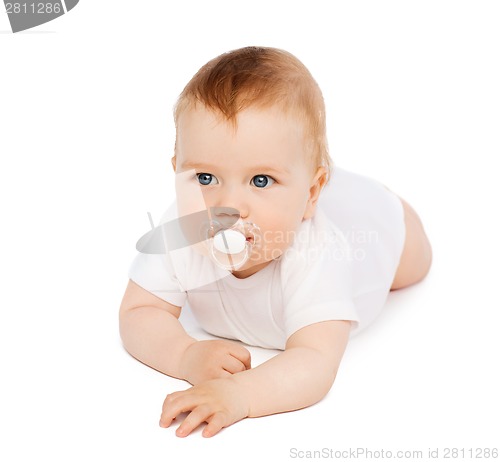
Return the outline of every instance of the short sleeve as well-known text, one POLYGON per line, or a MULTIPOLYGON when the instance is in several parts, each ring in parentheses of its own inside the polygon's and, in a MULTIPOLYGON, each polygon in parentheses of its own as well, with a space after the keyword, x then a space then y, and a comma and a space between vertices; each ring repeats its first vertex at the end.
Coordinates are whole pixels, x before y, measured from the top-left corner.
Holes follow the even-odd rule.
POLYGON ((185 303, 187 297, 186 293, 182 288, 176 276, 168 254, 147 254, 139 252, 134 259, 129 269, 128 275, 130 279, 143 288, 160 298, 176 306, 182 307, 185 303))
POLYGON ((287 339, 299 329, 318 322, 333 320, 345 320, 352 321, 353 328, 357 326, 359 318, 353 298, 353 268, 350 247, 341 233, 321 213, 317 213, 314 218, 303 223, 293 245, 285 252, 282 264, 282 277, 284 312, 284 326, 287 339))
MULTIPOLYGON (((130 279, 143 288, 160 298, 176 306, 182 307, 186 303, 187 295, 177 277, 175 269, 172 263, 170 252, 166 248, 164 253, 146 253, 138 252, 133 261, 129 269, 128 275, 130 279)), ((160 225, 175 217, 176 211, 175 204, 172 204, 163 215, 160 221, 160 225)))

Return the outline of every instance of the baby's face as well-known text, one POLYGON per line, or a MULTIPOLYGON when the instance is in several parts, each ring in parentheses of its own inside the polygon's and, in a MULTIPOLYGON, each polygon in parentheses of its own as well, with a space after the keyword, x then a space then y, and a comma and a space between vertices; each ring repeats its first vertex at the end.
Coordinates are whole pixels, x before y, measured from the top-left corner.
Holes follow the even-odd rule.
MULTIPOLYGON (((238 210, 242 221, 255 223, 261 229, 261 239, 255 243, 250 260, 234 274, 238 277, 245 277, 254 273, 282 254, 291 243, 300 223, 313 215, 315 206, 314 187, 320 175, 306 156, 303 129, 298 122, 274 108, 262 110, 250 108, 240 113, 236 130, 231 123, 223 121, 212 112, 200 107, 182 113, 178 121, 176 156, 173 162, 177 174, 181 174, 189 184, 189 190, 194 191, 193 185, 200 189, 205 208, 228 207, 238 210)), ((179 214, 194 212, 183 206, 186 198, 178 197, 179 214)), ((193 194, 189 193, 189 200, 193 201, 193 194)))

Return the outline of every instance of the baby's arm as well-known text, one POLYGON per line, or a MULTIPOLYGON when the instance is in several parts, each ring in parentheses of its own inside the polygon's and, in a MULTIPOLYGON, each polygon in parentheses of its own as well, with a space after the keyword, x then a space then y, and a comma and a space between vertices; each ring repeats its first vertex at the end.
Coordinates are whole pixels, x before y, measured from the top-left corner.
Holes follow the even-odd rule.
POLYGON ((187 334, 178 320, 181 308, 173 305, 157 297, 130 280, 123 298, 120 309, 120 332, 124 346, 129 353, 140 361, 163 373, 176 378, 184 379, 194 384, 212 379, 227 377, 237 372, 250 368, 250 353, 242 346, 236 343, 222 340, 204 341, 198 341, 187 334))
POLYGON ((294 410, 309 406, 319 401, 327 394, 333 383, 348 341, 351 326, 349 321, 326 321, 306 326, 295 333, 288 339, 285 351, 250 371, 245 372, 234 377, 235 382, 240 384, 249 400, 249 417, 256 417, 281 412, 294 410))
POLYGON ((314 404, 324 397, 332 385, 349 338, 350 321, 325 321, 302 328, 288 339, 285 351, 253 369, 244 371, 225 379, 209 381, 182 392, 177 392, 167 396, 159 425, 168 427, 176 416, 183 412, 191 411, 177 430, 177 436, 186 436, 202 422, 209 422, 203 432, 203 436, 213 436, 222 428, 246 417, 255 417, 299 409, 314 404))

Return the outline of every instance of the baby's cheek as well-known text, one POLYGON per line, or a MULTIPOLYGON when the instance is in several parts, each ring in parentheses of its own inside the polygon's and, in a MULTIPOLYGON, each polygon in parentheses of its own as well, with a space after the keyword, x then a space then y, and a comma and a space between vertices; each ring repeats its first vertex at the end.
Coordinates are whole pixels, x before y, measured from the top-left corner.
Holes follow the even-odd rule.
POLYGON ((207 210, 205 199, 200 186, 194 178, 196 173, 193 169, 188 171, 182 172, 176 174, 175 182, 177 203, 179 214, 181 216, 186 216, 200 211, 207 210))
POLYGON ((261 253, 261 257, 266 260, 270 260, 275 259, 282 255, 293 241, 294 233, 286 230, 266 230, 261 233, 261 238, 256 249, 259 249, 261 253))

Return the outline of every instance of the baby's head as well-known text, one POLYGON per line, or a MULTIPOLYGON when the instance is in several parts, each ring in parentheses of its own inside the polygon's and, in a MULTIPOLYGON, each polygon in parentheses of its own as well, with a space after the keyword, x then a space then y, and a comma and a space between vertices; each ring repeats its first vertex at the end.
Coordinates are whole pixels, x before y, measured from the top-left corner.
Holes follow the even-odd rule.
POLYGON ((291 54, 280 49, 257 47, 248 47, 223 54, 202 67, 186 86, 180 96, 175 109, 176 137, 175 155, 172 161, 178 177, 182 173, 184 188, 177 198, 180 214, 193 212, 193 184, 200 190, 204 208, 216 211, 225 207, 237 210, 241 220, 256 223, 261 229, 263 238, 258 253, 245 268, 253 266, 250 274, 264 266, 271 260, 280 256, 293 239, 294 234, 302 221, 313 216, 320 190, 328 180, 331 166, 327 146, 324 102, 320 89, 305 66, 291 54))
POLYGON ((183 112, 203 107, 237 128, 239 114, 247 108, 262 109, 278 108, 282 113, 294 118, 302 127, 304 136, 305 152, 315 170, 322 165, 326 169, 327 181, 332 167, 327 144, 324 100, 320 88, 306 67, 293 55, 283 50, 266 47, 246 47, 222 54, 210 61, 201 68, 185 87, 176 104, 174 116, 177 129, 183 112))

